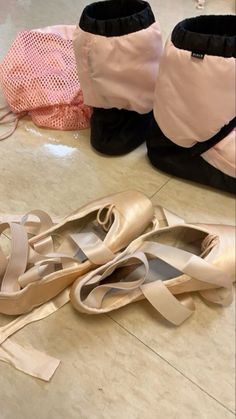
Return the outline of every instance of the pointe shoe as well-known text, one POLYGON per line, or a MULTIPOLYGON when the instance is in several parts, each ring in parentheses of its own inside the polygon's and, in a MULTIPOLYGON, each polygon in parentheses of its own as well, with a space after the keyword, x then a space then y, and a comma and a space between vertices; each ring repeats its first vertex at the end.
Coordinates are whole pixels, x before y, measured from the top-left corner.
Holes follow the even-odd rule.
MULTIPOLYGON (((194 305, 192 299, 186 293, 197 291, 207 300, 217 304, 226 305, 232 301, 232 285, 235 280, 235 228, 231 226, 177 224, 175 225, 167 226, 143 235, 131 243, 122 254, 117 256, 113 261, 84 276, 80 281, 75 281, 70 292, 71 303, 78 311, 90 314, 106 313, 136 301, 146 298, 167 320, 176 325, 180 324, 194 312, 194 305)), ((179 220, 172 214, 170 218, 172 222, 184 222, 179 220)))
MULTIPOLYGON (((140 235, 151 223, 154 213, 151 201, 144 195, 136 191, 127 191, 105 197, 92 202, 84 206, 58 224, 51 223, 51 228, 46 228, 44 222, 39 234, 35 234, 36 223, 25 225, 13 223, 6 223, 0 224, 0 234, 11 228, 11 253, 7 258, 0 248, 0 313, 15 315, 27 312, 51 299, 67 287, 76 279, 93 269, 110 261, 136 237, 140 235), (32 237, 28 240, 27 229, 29 229, 32 237)), ((42 218, 38 212, 33 213, 42 218)), ((51 220, 45 219, 49 224, 51 220)))

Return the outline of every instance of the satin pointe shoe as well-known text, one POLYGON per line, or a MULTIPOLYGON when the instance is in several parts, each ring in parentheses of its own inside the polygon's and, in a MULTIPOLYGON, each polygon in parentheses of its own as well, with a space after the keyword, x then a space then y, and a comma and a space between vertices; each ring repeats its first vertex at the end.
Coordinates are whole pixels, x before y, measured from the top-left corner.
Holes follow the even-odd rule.
POLYGON ((0 313, 15 315, 25 313, 53 298, 72 283, 76 279, 93 269, 110 261, 135 238, 139 236, 146 229, 153 219, 154 213, 151 201, 142 193, 135 191, 125 191, 96 200, 84 206, 57 224, 53 223, 49 216, 41 211, 35 211, 23 220, 22 224, 7 222, 0 224, 0 232, 5 235, 10 229, 11 247, 10 253, 7 257, 4 251, 0 249, 0 313), (39 221, 29 220, 32 215, 38 216, 39 221), (38 227, 40 232, 36 234, 38 227))
POLYGON ((81 281, 75 281, 70 292, 71 304, 80 312, 91 314, 105 313, 145 298, 153 305, 160 314, 173 324, 178 325, 187 319, 195 310, 193 300, 187 293, 197 291, 207 300, 216 304, 227 305, 233 300, 232 285, 235 280, 235 230, 234 226, 208 225, 194 225, 186 224, 176 216, 166 211, 170 225, 143 235, 135 240, 119 255, 111 262, 84 276, 81 281))

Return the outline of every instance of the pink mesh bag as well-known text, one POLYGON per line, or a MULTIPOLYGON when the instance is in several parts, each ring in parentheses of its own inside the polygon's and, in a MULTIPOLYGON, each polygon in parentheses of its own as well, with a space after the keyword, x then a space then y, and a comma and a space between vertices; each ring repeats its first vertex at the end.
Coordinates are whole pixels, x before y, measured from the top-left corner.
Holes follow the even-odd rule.
MULTIPOLYGON (((41 29, 20 32, 0 65, 0 80, 4 94, 11 111, 16 114, 15 125, 11 132, 7 133, 4 137, 9 136, 16 126, 19 118, 27 113, 30 115, 34 123, 39 126, 62 130, 72 130, 88 128, 91 114, 91 108, 84 104, 82 90, 81 90, 76 68, 76 64, 72 44, 72 38, 75 27, 71 25, 63 26, 58 25, 41 29)), ((5 122, 9 112, 0 117, 0 121, 5 122)))

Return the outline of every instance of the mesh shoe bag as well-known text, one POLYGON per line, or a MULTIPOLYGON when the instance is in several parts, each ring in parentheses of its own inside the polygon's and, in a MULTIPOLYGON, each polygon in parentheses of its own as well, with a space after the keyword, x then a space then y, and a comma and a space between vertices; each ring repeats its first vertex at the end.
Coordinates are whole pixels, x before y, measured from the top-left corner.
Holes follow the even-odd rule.
MULTIPOLYGON (((71 25, 61 25, 40 29, 20 32, 0 65, 0 80, 5 98, 11 111, 16 115, 16 126, 18 118, 27 113, 30 115, 34 123, 38 126, 62 130, 72 130, 88 128, 91 114, 91 108, 85 105, 81 88, 76 69, 75 59, 72 44, 72 38, 75 27, 71 25)), ((0 120, 5 121, 7 115, 0 116, 0 120)))

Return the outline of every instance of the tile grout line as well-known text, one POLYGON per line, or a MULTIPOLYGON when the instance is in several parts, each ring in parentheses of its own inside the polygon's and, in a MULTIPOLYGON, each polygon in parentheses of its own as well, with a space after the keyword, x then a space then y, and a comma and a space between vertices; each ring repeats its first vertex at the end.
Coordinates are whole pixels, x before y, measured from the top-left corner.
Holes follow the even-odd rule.
POLYGON ((163 189, 172 179, 171 177, 169 178, 168 179, 159 189, 158 189, 148 198, 151 199, 163 189))
POLYGON ((149 346, 134 334, 131 332, 117 321, 113 319, 110 315, 106 314, 106 316, 110 318, 112 320, 121 328, 136 339, 148 349, 156 355, 163 361, 173 368, 174 369, 181 375, 195 386, 198 388, 208 396, 219 404, 224 408, 235 416, 235 412, 226 406, 224 404, 209 393, 197 383, 187 376, 180 370, 175 366, 173 365, 166 359, 152 348, 149 346))

